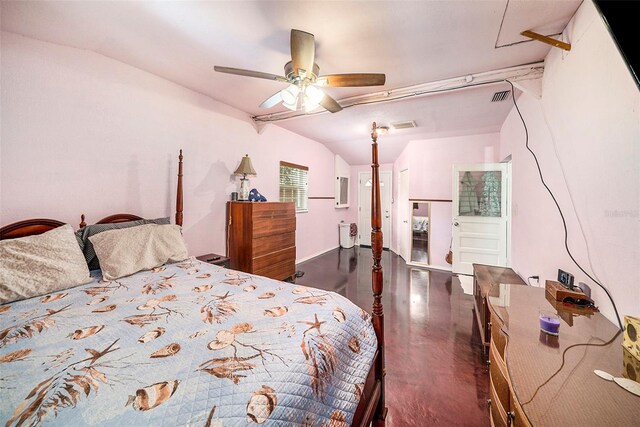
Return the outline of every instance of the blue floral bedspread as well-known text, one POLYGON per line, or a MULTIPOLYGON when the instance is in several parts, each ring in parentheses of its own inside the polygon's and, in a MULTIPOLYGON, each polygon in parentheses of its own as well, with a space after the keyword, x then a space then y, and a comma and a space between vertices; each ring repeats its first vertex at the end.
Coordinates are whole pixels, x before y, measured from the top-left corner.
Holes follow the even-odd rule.
POLYGON ((369 315, 343 297, 334 293, 242 273, 190 259, 178 264, 168 265, 111 282, 102 281, 99 272, 92 283, 51 294, 0 306, 0 423, 10 426, 46 424, 56 425, 173 426, 177 425, 218 426, 259 424, 278 425, 347 426, 351 421, 376 349, 376 339, 369 315))

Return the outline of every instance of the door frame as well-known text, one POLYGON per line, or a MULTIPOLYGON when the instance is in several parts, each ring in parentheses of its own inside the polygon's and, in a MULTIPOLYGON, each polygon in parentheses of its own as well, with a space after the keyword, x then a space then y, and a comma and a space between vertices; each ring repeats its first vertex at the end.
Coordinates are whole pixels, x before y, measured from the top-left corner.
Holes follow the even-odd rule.
POLYGON ((432 234, 431 229, 432 223, 431 218, 431 214, 432 202, 416 200, 409 199, 410 211, 410 219, 409 234, 410 238, 409 255, 409 259, 406 261, 407 265, 428 268, 432 267, 431 262, 432 261, 430 253, 431 247, 431 240, 432 234), (427 227, 427 262, 425 263, 411 260, 413 253, 413 220, 414 216, 413 207, 413 203, 422 203, 427 204, 427 216, 429 220, 427 227))
POLYGON ((403 226, 403 213, 409 216, 407 222, 411 220, 409 212, 411 212, 409 206, 410 202, 409 198, 410 180, 409 168, 399 171, 398 179, 397 210, 398 216, 397 220, 398 246, 397 248, 399 256, 404 259, 407 264, 410 264, 411 252, 411 226, 403 226), (406 174, 406 200, 401 197, 404 192, 401 188, 403 174, 406 174), (403 206, 405 211, 402 212, 403 206))
POLYGON ((507 170, 507 189, 506 196, 507 200, 506 207, 508 214, 506 220, 506 231, 507 235, 506 242, 506 263, 507 267, 512 267, 512 233, 511 235, 512 215, 513 214, 512 207, 512 160, 510 155, 509 157, 500 162, 506 164, 507 170))
MULTIPOLYGON (((392 210, 392 203, 393 195, 392 188, 393 172, 386 170, 384 171, 379 171, 380 177, 384 176, 388 176, 389 195, 388 200, 388 210, 389 216, 388 225, 389 237, 385 239, 385 235, 383 231, 383 249, 388 249, 391 247, 392 229, 392 223, 393 219, 392 210)), ((370 227, 371 227, 370 220, 365 220, 365 224, 361 224, 361 220, 360 216, 362 209, 362 198, 361 194, 362 190, 362 184, 361 184, 363 175, 368 174, 372 175, 372 171, 360 171, 358 174, 358 209, 357 213, 359 234, 357 243, 360 247, 360 237, 362 234, 362 230, 366 229, 369 234, 371 232, 370 227)), ((384 232, 384 213, 385 207, 382 206, 383 215, 381 227, 384 232)), ((381 204, 383 199, 381 195, 381 204)))
POLYGON ((453 257, 452 272, 456 274, 470 275, 473 273, 466 273, 462 272, 459 263, 457 266, 456 261, 459 262, 460 246, 460 239, 455 239, 457 229, 459 233, 457 222, 462 217, 472 223, 483 217, 469 216, 467 217, 459 215, 459 175, 460 171, 487 171, 500 170, 502 174, 503 182, 501 190, 501 197, 502 205, 500 217, 484 217, 488 219, 495 218, 495 221, 502 221, 504 229, 504 266, 509 266, 511 258, 510 254, 511 250, 510 244, 511 204, 511 169, 510 164, 501 162, 497 163, 453 164, 452 170, 452 224, 451 228, 453 257))

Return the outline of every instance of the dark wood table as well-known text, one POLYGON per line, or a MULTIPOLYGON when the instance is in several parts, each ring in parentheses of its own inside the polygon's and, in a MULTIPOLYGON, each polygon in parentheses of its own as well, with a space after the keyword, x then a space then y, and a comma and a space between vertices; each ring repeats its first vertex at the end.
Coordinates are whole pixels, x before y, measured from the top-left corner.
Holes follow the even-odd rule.
POLYGON ((229 268, 230 259, 225 256, 213 253, 202 255, 195 258, 201 261, 216 265, 223 266, 221 267, 229 268))

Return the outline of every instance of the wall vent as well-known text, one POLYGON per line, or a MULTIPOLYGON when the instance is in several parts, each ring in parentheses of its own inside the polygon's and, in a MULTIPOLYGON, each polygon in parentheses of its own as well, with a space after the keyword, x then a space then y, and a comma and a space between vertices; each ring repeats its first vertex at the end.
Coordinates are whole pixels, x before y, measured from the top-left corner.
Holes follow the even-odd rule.
POLYGON ((508 90, 504 91, 502 91, 494 93, 491 102, 499 102, 504 101, 508 99, 511 92, 508 90))
POLYGON ((405 122, 400 122, 390 123, 391 127, 396 130, 401 129, 413 128, 417 127, 417 125, 415 121, 403 121, 405 122))

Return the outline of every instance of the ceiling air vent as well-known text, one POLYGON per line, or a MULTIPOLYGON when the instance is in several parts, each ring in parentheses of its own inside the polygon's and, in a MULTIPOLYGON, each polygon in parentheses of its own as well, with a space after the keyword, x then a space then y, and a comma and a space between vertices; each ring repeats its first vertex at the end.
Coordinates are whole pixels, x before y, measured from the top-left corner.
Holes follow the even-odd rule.
POLYGON ((507 91, 502 91, 494 93, 491 102, 499 102, 507 100, 509 98, 510 92, 509 90, 505 90, 507 91))
POLYGON ((398 122, 392 123, 390 125, 394 130, 403 129, 413 128, 417 127, 417 125, 415 121, 406 121, 402 122, 398 122))

